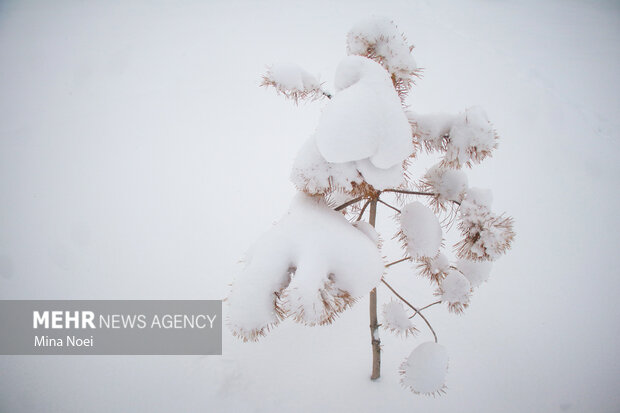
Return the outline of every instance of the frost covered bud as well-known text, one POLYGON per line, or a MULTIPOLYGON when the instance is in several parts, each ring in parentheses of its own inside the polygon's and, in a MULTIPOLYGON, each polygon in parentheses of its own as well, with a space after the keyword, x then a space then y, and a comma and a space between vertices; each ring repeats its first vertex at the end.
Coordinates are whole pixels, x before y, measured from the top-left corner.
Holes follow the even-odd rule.
POLYGON ((498 216, 491 212, 487 206, 479 203, 474 198, 465 200, 461 203, 459 216, 460 221, 458 226, 464 238, 455 245, 458 257, 473 260, 484 260, 493 261, 508 250, 514 237, 513 226, 513 221, 511 217, 498 216))
POLYGON ((416 347, 409 356, 405 359, 400 368, 401 380, 401 384, 416 394, 433 395, 433 396, 445 393, 445 383, 448 367, 448 356, 445 347, 435 342, 425 342, 416 347))
POLYGON ((427 277, 432 281, 438 284, 445 278, 450 269, 450 265, 447 257, 444 254, 440 253, 434 258, 426 258, 422 259, 418 267, 421 275, 427 277))
POLYGON ((383 306, 383 312, 382 314, 383 318, 382 327, 388 331, 400 336, 415 335, 418 331, 411 321, 402 303, 395 301, 390 301, 383 306))
POLYGON ((435 295, 440 297, 442 302, 447 303, 449 311, 456 313, 461 313, 469 304, 471 292, 471 285, 467 278, 462 275, 459 271, 452 269, 442 281, 438 290, 435 295))
POLYGON ((449 132, 449 137, 446 142, 446 152, 444 157, 443 164, 455 168, 461 168, 463 165, 470 166, 474 163, 479 163, 487 157, 491 155, 492 150, 497 147, 497 135, 487 117, 485 112, 481 108, 474 107, 468 109, 457 117, 449 132))
POLYGON ((349 54, 363 56, 374 60, 383 66, 391 76, 394 86, 402 100, 413 85, 414 77, 418 77, 418 70, 416 62, 411 54, 413 47, 407 44, 407 40, 394 23, 388 19, 374 17, 361 22, 352 28, 347 35, 347 50, 349 54))
POLYGON ((324 97, 326 94, 322 91, 320 82, 313 76, 297 65, 293 64, 279 64, 269 67, 262 80, 261 86, 274 87, 277 93, 282 94, 287 98, 291 99, 297 104, 299 100, 308 99, 313 100, 324 97))
POLYGON ((430 168, 425 175, 421 185, 421 190, 425 192, 429 192, 434 194, 432 204, 436 211, 447 209, 447 203, 452 202, 461 202, 464 198, 468 188, 468 181, 467 176, 463 171, 445 168, 438 164, 430 168))
POLYGON ((413 202, 406 205, 402 210, 400 216, 401 229, 398 235, 400 240, 405 246, 412 259, 420 259, 426 257, 435 257, 438 253, 442 243, 442 229, 438 219, 431 209, 418 202, 413 202))

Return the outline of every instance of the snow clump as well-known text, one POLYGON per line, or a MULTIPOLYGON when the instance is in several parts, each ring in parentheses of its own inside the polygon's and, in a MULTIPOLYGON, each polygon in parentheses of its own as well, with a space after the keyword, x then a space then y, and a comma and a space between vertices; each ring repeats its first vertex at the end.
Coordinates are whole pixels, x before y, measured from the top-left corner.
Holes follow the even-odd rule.
POLYGON ((244 340, 256 340, 285 317, 290 316, 296 321, 309 325, 330 323, 338 313, 349 307, 358 298, 366 294, 379 283, 384 270, 384 264, 377 245, 364 233, 349 223, 341 213, 332 210, 322 198, 299 194, 293 201, 288 213, 268 232, 262 236, 246 256, 245 266, 234 282, 228 299, 229 309, 229 325, 234 334, 244 340), (347 254, 341 254, 341 246, 346 246, 347 254))
POLYGON ((445 347, 435 342, 426 342, 417 346, 405 360, 401 365, 400 369, 401 377, 401 384, 417 394, 434 395, 445 393, 445 383, 448 367, 448 356, 445 347))
POLYGON ((312 75, 296 64, 278 64, 270 66, 263 77, 262 86, 270 86, 275 88, 277 92, 297 102, 301 99, 309 97, 315 99, 323 97, 323 93, 321 89, 321 85, 317 78, 312 75))
POLYGON ((449 311, 456 313, 461 313, 469 304, 471 292, 471 285, 467 278, 457 270, 452 269, 442 281, 436 295, 440 296, 442 302, 447 302, 449 311))
POLYGON ((347 51, 349 55, 356 55, 370 58, 381 64, 388 73, 393 76, 395 88, 402 97, 408 92, 411 87, 418 70, 416 62, 412 55, 413 46, 408 45, 407 40, 392 20, 385 18, 373 17, 357 23, 347 34, 347 51))
POLYGON ((382 327, 388 331, 390 331, 398 335, 404 336, 413 335, 418 332, 418 331, 411 321, 402 303, 397 301, 390 301, 383 306, 382 319, 383 317, 382 327))
POLYGON ((402 210, 400 216, 400 221, 401 229, 399 235, 400 239, 405 245, 408 252, 412 259, 418 259, 426 257, 434 257, 438 254, 442 241, 442 229, 437 217, 433 211, 419 202, 413 202, 406 205, 402 210))

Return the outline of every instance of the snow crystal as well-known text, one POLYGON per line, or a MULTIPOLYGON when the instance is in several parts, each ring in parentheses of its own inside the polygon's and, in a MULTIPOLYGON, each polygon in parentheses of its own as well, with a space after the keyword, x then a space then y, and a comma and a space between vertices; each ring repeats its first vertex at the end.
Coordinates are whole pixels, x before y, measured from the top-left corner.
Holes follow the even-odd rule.
POLYGON ((337 70, 335 83, 339 90, 324 109, 316 131, 316 140, 319 151, 328 162, 340 163, 361 160, 368 158, 376 168, 387 169, 400 164, 412 154, 413 148, 410 126, 401 106, 400 101, 388 74, 378 63, 360 56, 349 56, 342 61, 337 70))
POLYGON ((445 392, 445 382, 448 366, 448 356, 445 347, 435 342, 426 342, 417 346, 401 365, 401 384, 417 394, 434 395, 440 394, 445 392))
POLYGON ((488 280, 491 271, 492 263, 487 261, 485 262, 467 260, 461 259, 456 264, 456 266, 461 273, 467 278, 470 283, 472 288, 475 288, 479 286, 484 282, 488 280))
POLYGON ((470 283, 466 277, 457 270, 451 269, 441 283, 438 296, 440 295, 442 302, 448 303, 450 310, 454 312, 461 312, 463 308, 469 304, 471 289, 470 283))
POLYGON ((289 211, 270 231, 260 238, 248 254, 245 267, 238 276, 228 297, 230 326, 234 334, 245 340, 256 340, 286 315, 290 315, 297 321, 311 325, 331 322, 336 313, 345 309, 357 298, 368 293, 379 281, 383 273, 384 265, 378 248, 365 234, 351 225, 341 214, 330 209, 322 198, 298 194, 292 203, 289 211))
POLYGON ((437 195, 439 201, 461 201, 464 197, 468 187, 468 182, 467 175, 461 170, 448 169, 443 167, 439 164, 437 164, 429 169, 426 173, 424 178, 426 187, 425 189, 437 195))
POLYGON ((398 301, 391 301, 383 305, 382 317, 383 316, 382 326, 383 328, 396 334, 406 336, 415 334, 418 331, 413 324, 408 315, 403 304, 398 301))
POLYGON ((413 259, 417 259, 425 257, 434 257, 438 254, 442 241, 442 229, 437 217, 429 208, 418 202, 413 202, 406 205, 402 210, 400 215, 401 233, 401 239, 406 245, 407 250, 409 254, 413 259))

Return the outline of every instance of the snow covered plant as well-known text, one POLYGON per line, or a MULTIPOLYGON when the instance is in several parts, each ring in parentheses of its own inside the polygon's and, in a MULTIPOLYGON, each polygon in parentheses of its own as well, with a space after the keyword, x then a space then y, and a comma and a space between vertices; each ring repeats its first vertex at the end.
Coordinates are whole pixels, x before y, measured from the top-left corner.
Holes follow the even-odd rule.
POLYGON ((333 85, 335 93, 326 91, 316 77, 296 65, 271 66, 263 78, 263 85, 295 101, 327 99, 315 132, 302 147, 294 163, 291 178, 298 191, 287 214, 264 235, 246 255, 243 269, 234 280, 229 297, 229 325, 233 333, 244 341, 257 340, 286 318, 311 326, 332 323, 338 314, 351 306, 361 297, 370 294, 370 323, 373 360, 371 379, 379 378, 381 349, 379 327, 403 337, 417 334, 416 316, 428 327, 435 340, 418 345, 401 365, 401 384, 416 393, 435 395, 444 391, 449 356, 423 311, 433 305, 444 303, 449 312, 458 314, 468 307, 472 291, 488 279, 492 262, 507 251, 514 236, 512 219, 492 212, 490 191, 470 187, 463 167, 472 167, 491 155, 497 146, 498 137, 483 111, 472 107, 456 115, 422 115, 407 109, 406 100, 419 71, 406 39, 392 21, 374 18, 356 25, 347 35, 347 56, 338 64, 333 85), (438 301, 419 307, 415 306, 388 283, 388 269, 394 265, 414 261, 417 274, 430 280, 438 301), (374 227, 379 204, 395 214, 399 228, 394 236, 401 241, 404 257, 388 263, 384 261, 380 238, 374 227), (381 283, 395 296, 383 306, 381 324, 378 319, 376 287, 381 283), (453 247, 454 259, 446 246, 444 235, 455 219, 461 238, 453 247), (417 179, 411 176, 414 163, 424 157, 434 157, 436 163, 417 179))

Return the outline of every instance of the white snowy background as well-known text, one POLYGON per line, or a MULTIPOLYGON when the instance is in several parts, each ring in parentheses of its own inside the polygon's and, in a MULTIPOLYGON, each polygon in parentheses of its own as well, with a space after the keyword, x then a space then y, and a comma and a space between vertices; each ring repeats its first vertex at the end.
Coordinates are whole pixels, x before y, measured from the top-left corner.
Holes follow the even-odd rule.
MULTIPOLYGON (((620 311, 618 185, 620 174, 620 5, 616 2, 582 1, 350 1, 343 2, 113 1, 0 1, 0 299, 219 299, 225 296, 245 250, 286 210, 295 191, 288 177, 297 150, 314 130, 323 103, 295 105, 258 86, 266 65, 281 61, 298 63, 332 87, 333 71, 345 53, 345 34, 356 21, 374 14, 392 18, 415 46, 414 57, 425 70, 408 101, 416 112, 458 112, 474 104, 484 107, 502 139, 495 155, 469 172, 469 185, 494 189, 494 211, 506 211, 515 218, 517 236, 512 250, 494 264, 490 281, 478 289, 464 315, 456 316, 437 306, 427 312, 450 357, 447 394, 436 399, 413 395, 398 384, 397 366, 415 345, 431 337, 423 328, 418 338, 403 340, 384 333, 382 380, 371 384, 367 299, 356 304, 331 326, 308 328, 287 321, 258 343, 245 344, 225 332, 223 356, 188 357, 106 356, 80 357, 0 357, 0 412, 191 412, 214 411, 257 412, 408 412, 620 412, 620 311)), ((426 281, 416 281, 407 263, 387 276, 405 295, 421 306, 434 299, 426 281)), ((389 209, 379 209, 378 229, 390 241, 393 223, 389 209)), ((390 300, 389 291, 380 286, 379 300, 390 300)))

